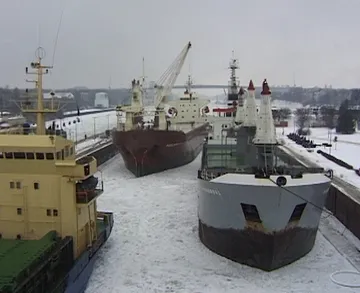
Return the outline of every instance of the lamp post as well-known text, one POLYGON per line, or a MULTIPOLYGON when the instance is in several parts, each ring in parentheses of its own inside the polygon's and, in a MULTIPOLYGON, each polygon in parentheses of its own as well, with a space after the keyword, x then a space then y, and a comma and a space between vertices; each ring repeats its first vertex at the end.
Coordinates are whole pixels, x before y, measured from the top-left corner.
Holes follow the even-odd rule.
POLYGON ((96 118, 98 117, 93 117, 93 133, 94 139, 96 136, 96 118))
POLYGON ((75 144, 77 144, 78 140, 78 128, 77 127, 78 123, 76 121, 75 126, 75 144))

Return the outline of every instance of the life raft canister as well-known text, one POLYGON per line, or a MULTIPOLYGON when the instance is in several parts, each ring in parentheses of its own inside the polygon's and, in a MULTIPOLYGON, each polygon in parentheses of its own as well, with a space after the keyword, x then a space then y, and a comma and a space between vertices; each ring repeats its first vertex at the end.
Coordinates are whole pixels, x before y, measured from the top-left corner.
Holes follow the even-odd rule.
POLYGON ((207 106, 202 109, 202 113, 205 114, 209 113, 210 111, 208 106, 207 106))
POLYGON ((169 107, 168 114, 172 116, 176 116, 177 114, 177 109, 173 107, 171 107, 170 109, 169 107))

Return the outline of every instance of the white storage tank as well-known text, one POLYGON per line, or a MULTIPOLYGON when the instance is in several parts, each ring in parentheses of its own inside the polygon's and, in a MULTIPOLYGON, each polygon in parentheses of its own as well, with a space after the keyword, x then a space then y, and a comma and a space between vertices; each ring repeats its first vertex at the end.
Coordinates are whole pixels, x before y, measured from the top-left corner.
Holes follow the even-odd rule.
POLYGON ((95 96, 94 106, 96 107, 103 108, 109 108, 109 99, 108 94, 103 92, 98 92, 100 93, 96 93, 95 96))

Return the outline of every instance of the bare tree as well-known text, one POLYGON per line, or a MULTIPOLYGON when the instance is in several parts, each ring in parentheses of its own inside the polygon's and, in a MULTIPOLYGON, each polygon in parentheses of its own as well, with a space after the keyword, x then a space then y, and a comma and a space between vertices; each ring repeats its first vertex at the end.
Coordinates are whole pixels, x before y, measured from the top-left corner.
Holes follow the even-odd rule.
POLYGON ((286 120, 290 118, 291 114, 291 109, 287 108, 281 108, 279 111, 279 116, 281 120, 286 120))
POLYGON ((281 108, 279 109, 273 109, 272 111, 273 117, 273 119, 278 121, 283 120, 288 120, 291 114, 291 110, 288 108, 281 108))
POLYGON ((296 120, 296 124, 299 128, 301 130, 306 126, 308 125, 310 118, 310 109, 308 108, 298 108, 296 111, 295 116, 296 120))

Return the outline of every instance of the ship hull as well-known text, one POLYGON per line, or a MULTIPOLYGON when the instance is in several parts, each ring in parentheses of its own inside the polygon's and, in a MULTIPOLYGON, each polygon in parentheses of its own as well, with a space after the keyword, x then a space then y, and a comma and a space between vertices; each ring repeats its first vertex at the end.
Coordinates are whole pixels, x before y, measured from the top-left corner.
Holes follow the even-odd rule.
POLYGON ((166 131, 149 129, 145 130, 117 131, 113 131, 113 141, 123 158, 126 168, 130 171, 137 177, 139 177, 167 170, 185 165, 193 161, 201 151, 207 132, 207 124, 204 124, 186 133, 179 131, 166 131))
MULTIPOLYGON (((96 255, 89 259, 89 260, 78 277, 74 282, 68 284, 66 288, 65 293, 82 293, 86 291, 87 285, 92 273, 95 263, 96 255)), ((74 270, 78 271, 78 268, 74 267, 74 270)))
POLYGON ((99 234, 96 244, 92 251, 87 251, 82 254, 73 267, 66 278, 63 283, 67 285, 62 292, 67 293, 82 293, 86 291, 87 285, 92 273, 95 263, 97 257, 100 250, 103 245, 108 239, 111 233, 113 225, 113 221, 111 224, 106 226, 99 234))
POLYGON ((287 265, 303 257, 313 248, 321 215, 321 209, 324 205, 330 184, 328 180, 321 179, 317 184, 302 182, 288 186, 286 190, 275 185, 256 185, 255 180, 252 185, 244 181, 238 180, 240 184, 215 182, 199 179, 200 191, 198 203, 199 237, 202 243, 212 251, 231 260, 267 271, 271 271, 287 265), (250 218, 249 209, 243 208, 250 205, 256 207, 259 218, 250 218), (306 204, 300 215, 297 207, 306 204), (294 210, 299 214, 295 213, 298 217, 294 217, 294 210))

